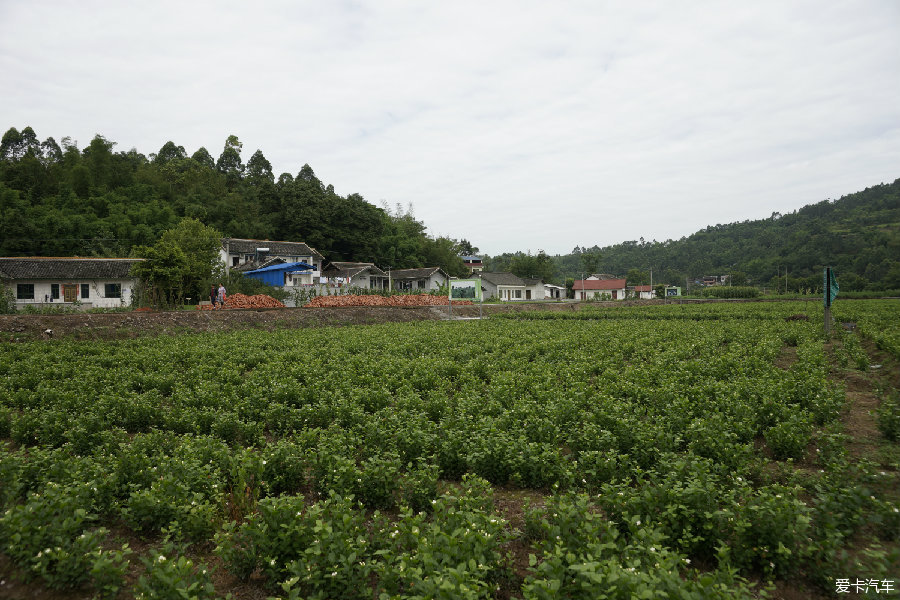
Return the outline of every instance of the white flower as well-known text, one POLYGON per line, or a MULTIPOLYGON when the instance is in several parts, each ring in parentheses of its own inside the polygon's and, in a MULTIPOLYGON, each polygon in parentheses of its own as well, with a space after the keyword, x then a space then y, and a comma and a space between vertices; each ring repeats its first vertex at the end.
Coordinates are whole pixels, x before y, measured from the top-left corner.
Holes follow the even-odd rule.
POLYGON ((166 561, 166 560, 165 556, 160 554, 157 560, 161 563, 166 561))

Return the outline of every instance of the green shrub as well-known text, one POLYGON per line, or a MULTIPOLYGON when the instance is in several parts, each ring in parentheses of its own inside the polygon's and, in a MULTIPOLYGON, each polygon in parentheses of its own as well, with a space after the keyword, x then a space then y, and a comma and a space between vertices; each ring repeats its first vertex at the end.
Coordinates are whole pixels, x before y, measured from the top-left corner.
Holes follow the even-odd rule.
POLYGON ((900 440, 900 393, 895 393, 888 395, 883 395, 876 413, 878 427, 884 437, 889 440, 895 441, 900 440))
POLYGON ((145 574, 140 577, 135 586, 135 599, 140 600, 168 600, 172 599, 195 600, 215 599, 217 597, 211 579, 211 572, 205 564, 197 563, 178 553, 173 543, 167 541, 160 550, 151 549, 148 556, 140 558, 146 570, 145 574))
POLYGON ((767 429, 763 435, 776 460, 795 459, 800 459, 805 456, 812 437, 813 428, 808 415, 801 413, 795 413, 786 420, 780 422, 767 429))

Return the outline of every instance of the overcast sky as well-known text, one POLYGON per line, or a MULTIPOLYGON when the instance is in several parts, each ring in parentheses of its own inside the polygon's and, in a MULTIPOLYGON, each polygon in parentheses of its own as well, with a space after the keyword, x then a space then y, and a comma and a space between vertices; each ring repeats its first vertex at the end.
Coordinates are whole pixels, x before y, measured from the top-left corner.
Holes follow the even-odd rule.
POLYGON ((678 239, 708 225, 761 218, 900 178, 900 4, 897 0, 705 2, 431 1, 133 2, 0 0, 0 129, 33 127, 39 138, 70 136, 83 149, 97 133, 118 144, 115 149, 154 153, 169 139, 192 153, 203 145, 217 158, 229 133, 242 140, 244 162, 260 148, 276 172, 296 174, 305 162, 341 195, 360 193, 373 204, 410 204, 432 234, 466 238, 488 254, 519 250, 566 254, 575 246, 607 245, 627 240, 678 239))

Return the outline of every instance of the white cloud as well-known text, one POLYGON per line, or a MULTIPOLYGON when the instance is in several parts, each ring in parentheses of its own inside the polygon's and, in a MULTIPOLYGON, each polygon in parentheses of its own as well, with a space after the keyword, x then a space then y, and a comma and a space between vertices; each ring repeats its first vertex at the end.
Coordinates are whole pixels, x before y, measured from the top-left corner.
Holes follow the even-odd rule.
POLYGON ((295 173, 306 162, 341 194, 358 192, 374 203, 411 203, 432 232, 467 238, 489 253, 520 249, 567 252, 575 245, 609 244, 628 239, 678 238, 710 224, 762 217, 894 179, 900 159, 900 40, 900 10, 893 1, 871 1, 850 5, 807 2, 709 3, 370 2, 156 3, 137 5, 92 2, 0 3, 0 112, 12 127, 32 126, 40 137, 72 135, 83 147, 98 132, 125 149, 154 152, 170 139, 192 152, 203 144, 216 157, 229 133, 243 140, 245 160, 259 147, 277 170, 295 173))

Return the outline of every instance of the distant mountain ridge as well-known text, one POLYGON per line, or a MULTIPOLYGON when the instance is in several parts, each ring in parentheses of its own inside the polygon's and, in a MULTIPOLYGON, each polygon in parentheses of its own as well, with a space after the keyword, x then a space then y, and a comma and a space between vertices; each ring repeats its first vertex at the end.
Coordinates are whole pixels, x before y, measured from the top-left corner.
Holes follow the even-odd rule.
POLYGON ((599 271, 624 274, 633 269, 654 272, 654 282, 681 284, 708 275, 726 275, 734 273, 755 285, 786 285, 791 290, 821 287, 822 267, 834 266, 842 289, 900 289, 900 178, 892 183, 876 185, 836 200, 825 200, 786 214, 773 213, 770 218, 708 227, 687 237, 663 242, 629 241, 607 247, 577 248, 570 254, 555 257, 558 275, 580 278, 582 270, 581 252, 598 252, 602 255, 598 265, 599 271))

